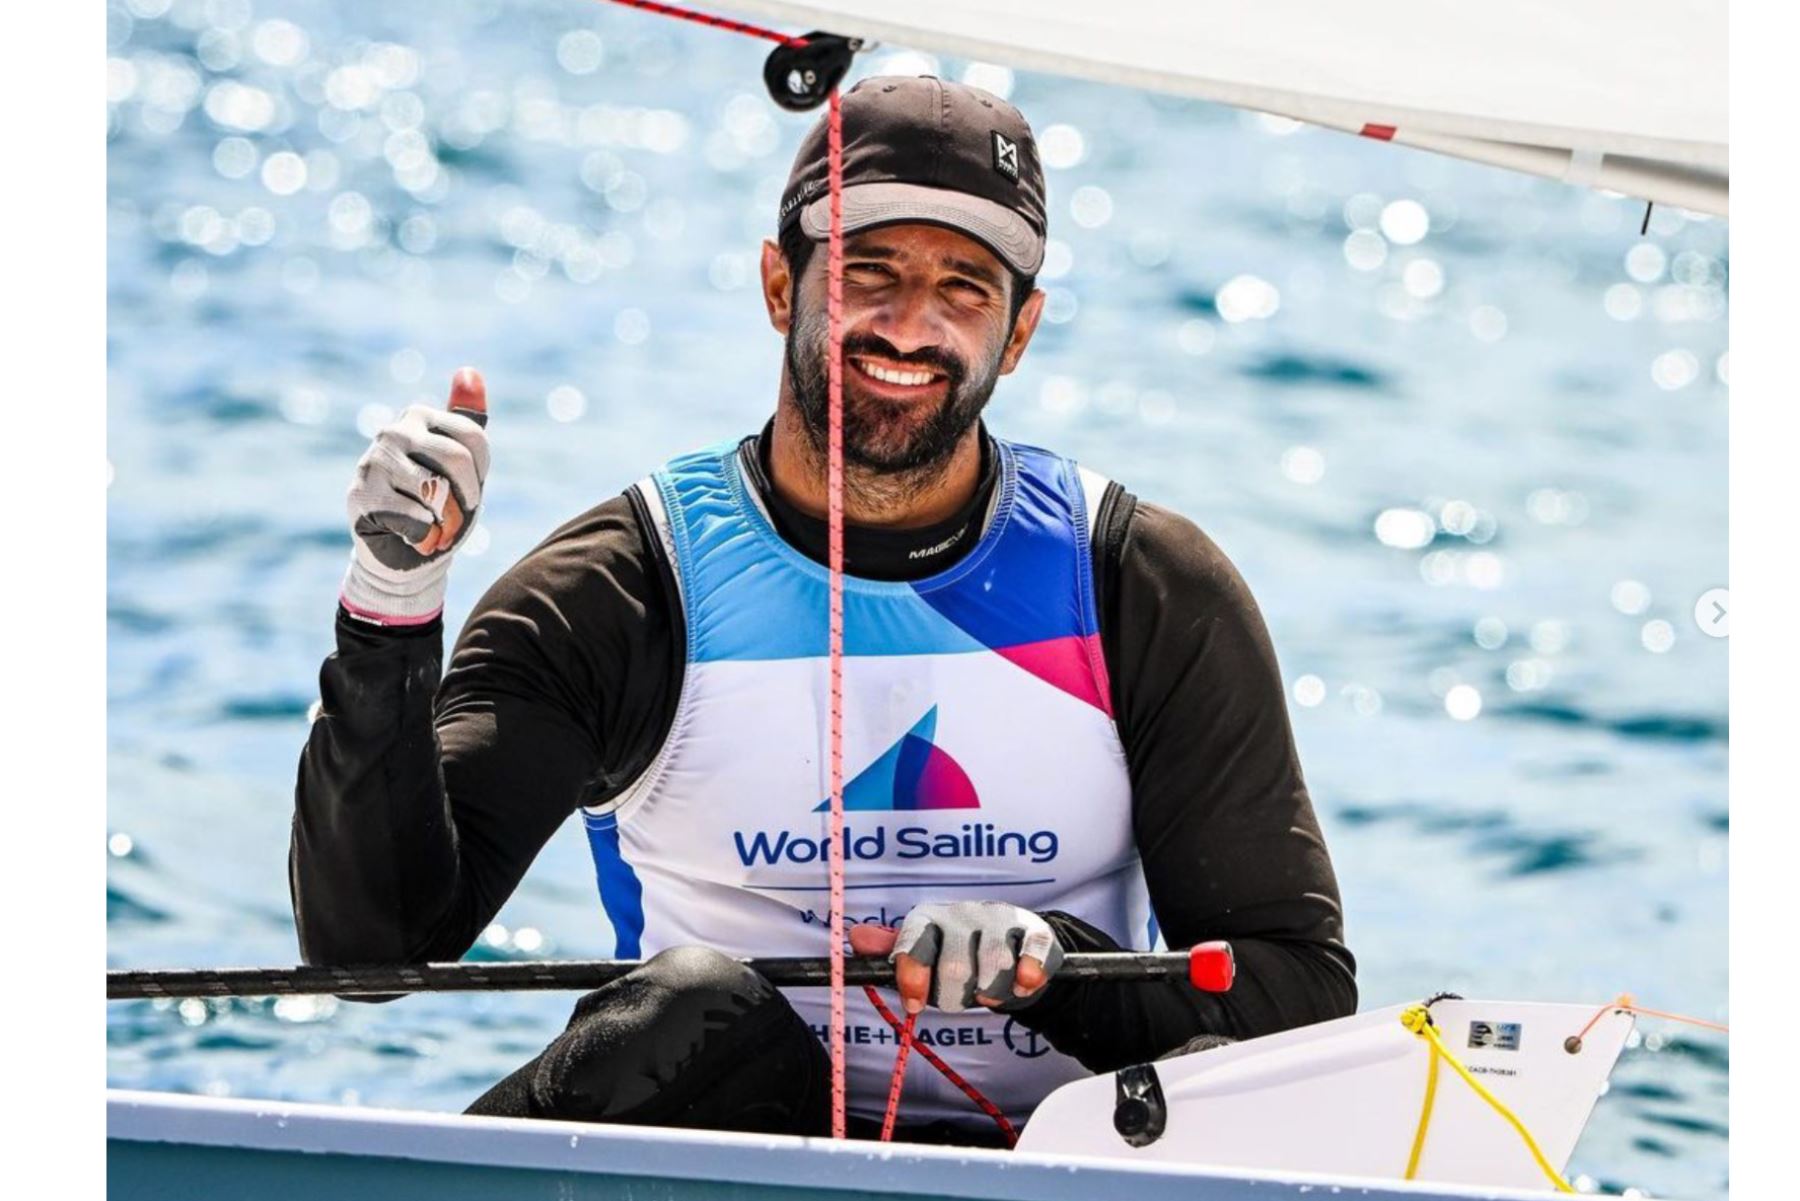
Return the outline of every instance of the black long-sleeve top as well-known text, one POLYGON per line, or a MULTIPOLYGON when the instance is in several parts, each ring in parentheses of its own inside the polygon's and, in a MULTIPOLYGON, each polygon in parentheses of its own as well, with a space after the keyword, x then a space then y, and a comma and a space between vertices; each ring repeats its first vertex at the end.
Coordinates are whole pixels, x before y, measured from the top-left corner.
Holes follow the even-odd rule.
MULTIPOLYGON (((659 540, 629 492, 601 503, 559 528, 503 575, 477 603, 443 672, 441 621, 415 628, 373 627, 338 610, 335 651, 321 668, 321 703, 299 766, 289 874, 302 954, 308 963, 418 962, 459 958, 486 927, 554 831, 578 806, 602 803, 632 783, 659 750, 674 714, 686 654, 680 597, 659 540)), ((1183 982, 1132 987, 1057 979, 1017 1019, 1096 1072, 1156 1058, 1202 1033, 1244 1038, 1344 1015, 1355 1010, 1354 960, 1344 944, 1338 887, 1298 762, 1273 648, 1249 588, 1222 552, 1194 523, 1110 485, 1092 540, 1101 637, 1132 789, 1133 824, 1154 913, 1171 948, 1229 938, 1239 963, 1237 985, 1227 994, 1200 994, 1183 982)), ((851 527, 846 534, 847 571, 897 580, 941 572, 977 541, 996 473, 985 441, 982 482, 963 511, 931 529, 898 532, 851 527)), ((824 524, 788 506, 766 482, 767 431, 744 462, 779 531, 805 553, 824 559, 824 524)), ((1064 914, 1046 914, 1068 951, 1116 950, 1106 935, 1064 914)))

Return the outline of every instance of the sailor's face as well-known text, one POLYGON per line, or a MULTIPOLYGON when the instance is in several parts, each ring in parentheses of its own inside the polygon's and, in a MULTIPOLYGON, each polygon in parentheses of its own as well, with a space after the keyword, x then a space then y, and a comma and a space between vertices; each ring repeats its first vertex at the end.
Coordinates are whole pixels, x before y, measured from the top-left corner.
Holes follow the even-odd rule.
MULTIPOLYGON (((1034 328, 1043 297, 1034 291, 1015 322, 1011 322, 1013 277, 999 259, 979 242, 942 227, 909 223, 862 232, 846 238, 843 277, 843 328, 846 455, 855 464, 882 471, 911 471, 946 459, 981 414, 1000 375, 1013 370, 1034 328)), ((810 427, 824 429, 829 335, 826 304, 829 255, 823 245, 817 247, 795 292, 787 342, 789 372, 795 396, 810 427)))

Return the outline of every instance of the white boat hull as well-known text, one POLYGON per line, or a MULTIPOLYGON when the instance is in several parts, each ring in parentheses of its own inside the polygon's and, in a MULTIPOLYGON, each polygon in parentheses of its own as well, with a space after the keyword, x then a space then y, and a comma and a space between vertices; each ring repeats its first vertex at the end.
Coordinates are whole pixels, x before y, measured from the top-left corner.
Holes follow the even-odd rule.
POLYGON ((696 1201, 795 1198, 838 1201, 968 1198, 972 1201, 1084 1201, 1128 1196, 1133 1201, 1278 1201, 1325 1196, 1364 1201, 1519 1201, 1546 1196, 1537 1190, 1490 1189, 1047 1155, 495 1118, 120 1091, 108 1091, 108 1196, 113 1201, 249 1199, 260 1201, 527 1201, 696 1201))

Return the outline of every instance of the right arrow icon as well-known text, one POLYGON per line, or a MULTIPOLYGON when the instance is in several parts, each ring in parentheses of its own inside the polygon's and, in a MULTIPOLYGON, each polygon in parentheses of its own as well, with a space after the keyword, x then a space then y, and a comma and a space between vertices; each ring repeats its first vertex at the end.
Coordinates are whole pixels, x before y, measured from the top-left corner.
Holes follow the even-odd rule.
POLYGON ((1729 591, 1723 588, 1713 588, 1702 594, 1697 600, 1694 607, 1694 621, 1703 633, 1716 638, 1726 638, 1729 634, 1729 591))

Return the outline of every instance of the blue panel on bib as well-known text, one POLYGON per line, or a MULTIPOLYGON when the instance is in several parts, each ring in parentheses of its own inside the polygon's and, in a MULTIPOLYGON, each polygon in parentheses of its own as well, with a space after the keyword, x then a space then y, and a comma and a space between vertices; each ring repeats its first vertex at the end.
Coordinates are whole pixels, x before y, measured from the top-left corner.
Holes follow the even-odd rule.
POLYGON ((935 587, 928 581, 915 586, 929 605, 987 648, 998 649, 1098 633, 1096 620, 1083 604, 1084 591, 1077 578, 1087 553, 1079 524, 1084 518, 1079 492, 1069 484, 1074 469, 1067 462, 1034 448, 1014 447, 1018 466, 1014 476, 1016 491, 1007 528, 977 570, 949 587, 935 587))
MULTIPOLYGON (((824 658, 828 653, 828 578, 824 569, 781 541, 745 492, 736 462, 737 444, 731 442, 678 458, 655 476, 670 517, 684 583, 690 658, 696 662, 824 658)), ((984 649, 982 643, 924 604, 908 586, 847 578, 845 592, 846 653, 853 656, 972 653, 984 649)))
MULTIPOLYGON (((736 577, 727 588, 706 593, 690 606, 690 657, 696 662, 822 658, 827 657, 829 583, 787 568, 776 556, 760 557, 735 547, 730 557, 736 577)), ((853 587, 845 587, 845 653, 850 656, 972 653, 985 649, 983 644, 912 594, 869 595, 853 587)), ((702 578, 717 576, 715 571, 703 570, 702 578)))
POLYGON ((595 864, 598 884, 603 906, 615 933, 614 958, 639 959, 645 922, 641 880, 623 857, 617 823, 612 815, 601 817, 584 814, 584 820, 595 864))

